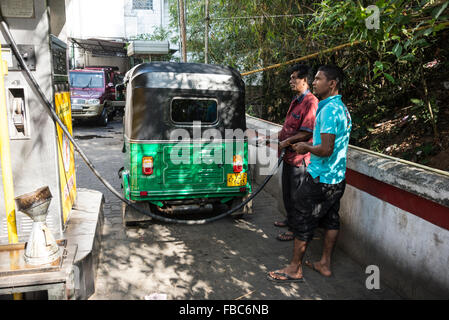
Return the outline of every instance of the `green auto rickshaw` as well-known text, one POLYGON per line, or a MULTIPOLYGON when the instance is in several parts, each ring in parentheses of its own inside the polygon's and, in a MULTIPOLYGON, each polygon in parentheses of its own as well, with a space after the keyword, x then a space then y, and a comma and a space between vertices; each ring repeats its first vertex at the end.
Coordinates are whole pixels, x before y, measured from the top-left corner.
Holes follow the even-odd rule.
MULTIPOLYGON (((126 87, 126 102, 124 120, 124 167, 121 174, 124 197, 143 209, 164 216, 188 216, 192 213, 206 213, 213 212, 215 207, 226 205, 229 209, 238 205, 251 193, 251 180, 248 161, 248 140, 246 136, 245 99, 245 86, 239 73, 231 67, 194 63, 150 62, 138 65, 127 73, 124 80, 126 87)), ((126 225, 151 219, 124 203, 123 210, 123 220, 126 225)), ((252 212, 251 201, 236 213, 237 217, 252 212)))

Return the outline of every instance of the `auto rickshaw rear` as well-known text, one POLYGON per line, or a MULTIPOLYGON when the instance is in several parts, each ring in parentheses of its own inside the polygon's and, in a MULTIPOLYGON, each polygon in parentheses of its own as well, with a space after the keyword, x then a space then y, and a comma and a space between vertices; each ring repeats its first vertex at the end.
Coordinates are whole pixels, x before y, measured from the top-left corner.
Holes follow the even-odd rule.
MULTIPOLYGON (((229 207, 239 204, 251 191, 248 158, 248 143, 245 134, 246 129, 245 106, 245 87, 239 73, 232 68, 206 64, 155 62, 138 65, 129 71, 125 78, 127 90, 124 124, 124 145, 125 159, 122 177, 125 197, 146 209, 164 215, 210 212, 216 207, 225 204, 229 207)), ((124 210, 124 222, 128 223, 150 219, 125 205, 124 210)), ((237 214, 251 211, 251 201, 243 210, 237 214)))

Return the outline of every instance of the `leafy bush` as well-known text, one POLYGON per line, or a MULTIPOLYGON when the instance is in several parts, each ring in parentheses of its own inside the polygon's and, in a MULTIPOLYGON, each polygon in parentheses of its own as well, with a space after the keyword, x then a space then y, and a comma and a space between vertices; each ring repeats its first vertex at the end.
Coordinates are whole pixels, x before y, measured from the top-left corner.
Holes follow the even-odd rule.
MULTIPOLYGON (((410 107, 410 113, 420 121, 431 122, 434 136, 438 139, 437 121, 440 109, 435 93, 430 90, 434 84, 433 80, 449 72, 448 63, 448 2, 439 0, 425 1, 386 0, 368 1, 351 0, 345 1, 334 0, 312 1, 274 0, 244 0, 240 1, 210 0, 209 62, 215 64, 230 65, 242 72, 270 66, 347 43, 354 43, 354 45, 317 56, 304 62, 316 69, 320 64, 333 63, 343 67, 347 77, 343 92, 343 99, 348 106, 353 117, 354 127, 350 143, 356 144, 366 138, 375 123, 394 113, 396 109, 410 107), (378 12, 378 25, 371 23, 378 12)), ((282 123, 292 96, 288 81, 288 64, 244 77, 247 87, 254 89, 247 101, 251 113, 270 121, 282 123)), ((186 15, 189 62, 204 62, 204 29, 205 19, 204 1, 188 1, 186 15)), ((171 32, 178 35, 178 13, 177 0, 170 0, 171 32)), ((381 148, 374 141, 373 148, 381 148)), ((178 41, 179 37, 175 36, 171 41, 178 41)))

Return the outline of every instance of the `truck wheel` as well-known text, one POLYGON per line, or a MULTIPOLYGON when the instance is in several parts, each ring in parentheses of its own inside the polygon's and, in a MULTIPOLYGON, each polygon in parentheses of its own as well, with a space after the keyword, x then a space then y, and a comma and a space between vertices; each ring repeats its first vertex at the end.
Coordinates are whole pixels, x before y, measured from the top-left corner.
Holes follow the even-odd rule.
POLYGON ((99 124, 102 126, 107 126, 108 122, 108 113, 105 107, 104 107, 99 119, 99 124))
POLYGON ((112 121, 115 115, 116 115, 115 108, 115 107, 110 105, 107 101, 105 101, 104 106, 104 108, 108 114, 108 121, 112 121))
POLYGON ((114 118, 116 114, 115 106, 109 105, 109 103, 105 103, 105 107, 107 110, 109 118, 109 121, 112 121, 114 118))
POLYGON ((117 111, 115 109, 110 113, 109 117, 109 120, 112 121, 117 114, 117 111))

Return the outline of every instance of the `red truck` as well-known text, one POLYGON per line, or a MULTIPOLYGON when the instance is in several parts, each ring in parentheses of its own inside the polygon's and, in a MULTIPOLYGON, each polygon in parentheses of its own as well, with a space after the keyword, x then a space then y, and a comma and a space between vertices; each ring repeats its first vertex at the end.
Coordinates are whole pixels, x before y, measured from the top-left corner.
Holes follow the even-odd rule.
POLYGON ((120 74, 117 72, 119 67, 99 66, 91 66, 81 69, 76 69, 69 71, 69 75, 71 99, 72 117, 75 120, 93 120, 104 126, 114 117, 117 112, 124 108, 124 101, 117 101, 116 98, 115 86, 120 83, 120 74))

